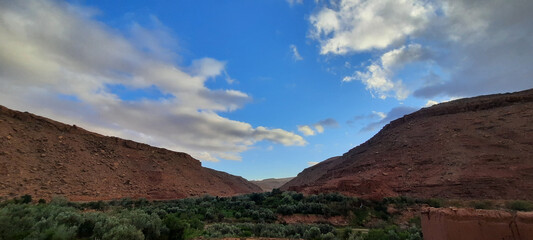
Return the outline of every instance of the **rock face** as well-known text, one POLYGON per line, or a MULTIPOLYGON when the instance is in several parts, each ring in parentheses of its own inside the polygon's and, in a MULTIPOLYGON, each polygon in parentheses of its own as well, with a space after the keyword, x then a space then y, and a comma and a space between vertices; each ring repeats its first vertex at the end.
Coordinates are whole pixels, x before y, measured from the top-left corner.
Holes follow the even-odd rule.
POLYGON ((433 208, 429 208, 422 211, 421 218, 422 228, 424 239, 431 240, 525 240, 529 240, 533 239, 533 212, 521 212, 513 213, 496 210, 452 209, 454 208, 441 209, 433 208))
POLYGON ((127 197, 154 199, 173 199, 206 194, 224 196, 262 191, 259 187, 240 177, 202 167, 200 162, 185 153, 176 152, 114 137, 108 137, 87 131, 75 126, 66 125, 43 117, 11 110, 0 106, 0 196, 9 198, 26 194, 32 195, 34 199, 42 198, 48 199, 55 195, 63 195, 74 201, 105 200, 127 197))
POLYGON ((294 178, 295 177, 291 177, 287 178, 272 178, 261 180, 253 181, 249 181, 256 185, 260 187, 264 192, 269 192, 276 188, 279 188, 286 183, 294 178))
POLYGON ((402 195, 424 198, 495 199, 533 199, 533 89, 515 93, 483 96, 446 102, 422 109, 391 122, 371 139, 341 156, 332 158, 304 170, 294 179, 283 186, 282 190, 291 190, 306 193, 339 192, 350 195, 373 198, 402 195))

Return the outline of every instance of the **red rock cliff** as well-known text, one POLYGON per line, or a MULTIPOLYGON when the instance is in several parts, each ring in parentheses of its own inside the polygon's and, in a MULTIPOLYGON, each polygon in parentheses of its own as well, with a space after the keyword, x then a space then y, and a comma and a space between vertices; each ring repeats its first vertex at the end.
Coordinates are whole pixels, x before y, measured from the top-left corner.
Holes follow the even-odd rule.
POLYGON ((391 122, 372 138, 341 156, 332 158, 306 169, 295 178, 283 186, 282 190, 291 190, 306 193, 339 192, 350 195, 374 198, 402 195, 424 198, 497 199, 533 199, 533 89, 515 93, 491 95, 457 100, 422 109, 391 122))
POLYGON ((63 195, 74 201, 103 200, 126 197, 154 199, 174 199, 207 194, 221 196, 225 196, 262 191, 259 187, 240 177, 202 167, 200 162, 185 153, 176 152, 114 137, 108 137, 87 131, 75 126, 66 125, 43 117, 11 110, 0 106, 0 196, 9 198, 26 194, 32 195, 35 199, 42 198, 48 199, 55 195, 63 195))

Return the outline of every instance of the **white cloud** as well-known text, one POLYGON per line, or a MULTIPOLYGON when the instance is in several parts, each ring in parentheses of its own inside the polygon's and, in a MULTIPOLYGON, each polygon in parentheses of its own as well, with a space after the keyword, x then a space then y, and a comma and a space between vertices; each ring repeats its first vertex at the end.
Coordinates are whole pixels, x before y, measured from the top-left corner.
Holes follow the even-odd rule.
POLYGON ((301 126, 296 126, 298 127, 298 131, 305 135, 306 136, 311 136, 315 135, 315 132, 310 126, 306 125, 299 125, 301 126))
POLYGON ((319 163, 319 162, 314 161, 310 161, 306 163, 308 163, 308 166, 313 166, 319 163))
POLYGON ((388 114, 382 113, 384 112, 372 111, 372 114, 380 118, 380 120, 385 118, 387 115, 388 114))
POLYGON ((165 27, 157 21, 154 28, 148 30, 138 25, 133 26, 133 39, 128 39, 101 23, 91 19, 92 9, 51 1, 0 1, 0 81, 0 102, 8 107, 32 112, 72 124, 76 124, 103 134, 117 136, 189 153, 202 160, 213 161, 220 159, 240 160, 239 153, 245 151, 258 141, 264 140, 288 146, 302 146, 307 143, 301 136, 281 129, 271 129, 261 126, 254 128, 250 124, 221 117, 217 112, 230 111, 240 108, 252 98, 245 93, 230 89, 210 89, 205 86, 207 79, 224 75, 226 68, 225 62, 210 58, 197 59, 188 67, 178 66, 168 59, 174 58, 167 48, 173 44, 165 27), (170 98, 123 101, 109 89, 109 85, 122 85, 130 89, 140 89, 155 87, 170 98), (65 100, 62 96, 67 96, 73 100, 65 100))
POLYGON ((400 100, 407 98, 409 91, 400 79, 394 79, 395 72, 406 65, 414 62, 427 60, 432 55, 419 44, 410 44, 410 45, 391 50, 383 54, 380 59, 367 67, 365 72, 357 71, 351 76, 347 76, 343 78, 344 82, 359 80, 367 87, 365 88, 382 99, 386 99, 392 92, 394 97, 400 100))
POLYGON ((343 81, 361 80, 369 91, 381 98, 394 97, 401 100, 412 94, 417 97, 426 98, 467 96, 521 90, 533 87, 533 69, 529 66, 533 59, 533 46, 531 42, 533 35, 533 20, 530 16, 533 11, 533 1, 508 2, 497 0, 448 0, 436 1, 414 0, 341 0, 327 5, 311 16, 309 20, 311 24, 310 37, 319 41, 321 54, 345 55, 349 53, 370 52, 381 57, 373 60, 365 70, 343 78, 343 81), (397 78, 409 62, 424 62, 408 69, 403 81, 397 78))
POLYGON ((425 107, 429 107, 432 106, 436 104, 438 104, 438 102, 433 100, 428 100, 426 104, 425 103, 425 107))
POLYGON ((321 45, 321 54, 340 54, 386 48, 395 43, 400 42, 426 28, 433 13, 432 6, 421 1, 413 0, 384 0, 374 1, 370 0, 366 1, 362 0, 342 0, 338 3, 330 7, 325 7, 309 18, 312 25, 311 36, 319 41, 321 45))
POLYGON ((314 135, 317 133, 323 133, 326 127, 327 128, 334 128, 339 126, 338 122, 334 119, 332 118, 328 118, 323 120, 322 120, 310 125, 302 125, 298 126, 298 131, 302 132, 304 135, 309 136, 314 135), (315 129, 313 131, 312 127, 313 128, 315 129))
POLYGON ((324 127, 322 125, 318 124, 315 124, 313 125, 317 132, 319 133, 323 133, 324 131, 324 127))
MULTIPOLYGON (((379 127, 381 127, 391 121, 404 116, 405 115, 409 114, 419 109, 417 108, 406 106, 400 106, 392 108, 387 114, 381 113, 382 116, 385 116, 378 121, 372 122, 368 124, 360 130, 363 131, 371 131, 375 130, 379 127)), ((374 112, 373 110, 373 114, 374 116, 374 112)))
POLYGON ((293 56, 294 61, 299 61, 303 60, 303 58, 298 51, 297 47, 296 46, 291 44, 290 46, 293 56))

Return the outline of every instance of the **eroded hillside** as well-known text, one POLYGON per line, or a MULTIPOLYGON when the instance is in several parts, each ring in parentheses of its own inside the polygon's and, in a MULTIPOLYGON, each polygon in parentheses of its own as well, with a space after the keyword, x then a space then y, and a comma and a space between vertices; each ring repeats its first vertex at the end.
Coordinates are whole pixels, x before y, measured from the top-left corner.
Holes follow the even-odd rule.
POLYGON ((202 167, 200 162, 185 153, 176 152, 114 137, 108 137, 87 131, 78 127, 64 124, 36 115, 11 110, 0 106, 0 196, 9 198, 30 193, 35 198, 50 198, 55 195, 62 195, 76 201, 103 200, 126 197, 154 199, 173 199, 206 194, 224 196, 262 191, 259 187, 240 177, 202 167))
POLYGON ((333 158, 306 169, 294 179, 283 186, 283 190, 293 190, 306 193, 339 192, 346 194, 374 198, 402 195, 425 198, 498 199, 533 199, 533 89, 515 93, 491 95, 452 101, 425 108, 391 122, 372 138, 341 156, 333 158))

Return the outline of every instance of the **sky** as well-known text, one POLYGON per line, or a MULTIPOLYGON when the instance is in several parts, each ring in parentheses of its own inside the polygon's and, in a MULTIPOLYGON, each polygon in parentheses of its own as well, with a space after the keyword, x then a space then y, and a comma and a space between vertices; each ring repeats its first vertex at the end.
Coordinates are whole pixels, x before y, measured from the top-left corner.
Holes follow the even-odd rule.
POLYGON ((533 1, 527 0, 337 0, 327 1, 286 0, 106 1, 0 0, 0 104, 19 111, 27 111, 106 135, 115 136, 187 153, 202 161, 202 165, 252 180, 295 176, 304 169, 328 158, 340 155, 369 139, 390 121, 424 107, 459 98, 487 94, 518 91, 533 88, 533 1))

